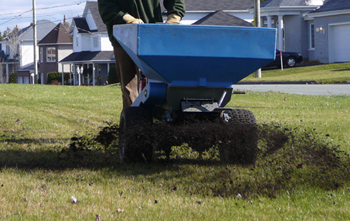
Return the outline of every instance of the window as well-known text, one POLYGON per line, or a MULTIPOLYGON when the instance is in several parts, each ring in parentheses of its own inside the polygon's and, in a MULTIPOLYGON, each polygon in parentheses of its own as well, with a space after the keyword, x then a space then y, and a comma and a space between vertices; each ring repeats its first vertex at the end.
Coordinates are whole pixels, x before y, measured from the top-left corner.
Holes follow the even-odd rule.
POLYGON ((17 80, 18 85, 19 84, 23 84, 23 80, 22 77, 18 77, 17 80))
POLYGON ((41 46, 40 51, 40 61, 42 64, 43 60, 43 49, 41 46))
POLYGON ((99 46, 98 41, 98 37, 93 37, 93 47, 96 48, 99 46))
POLYGON ((314 49, 315 47, 315 33, 314 24, 311 24, 310 27, 310 49, 314 49))
POLYGON ((56 48, 54 47, 49 47, 47 48, 46 59, 47 57, 46 61, 49 62, 56 62, 56 48))
POLYGON ((9 55, 10 53, 10 48, 7 44, 6 46, 6 54, 9 55))

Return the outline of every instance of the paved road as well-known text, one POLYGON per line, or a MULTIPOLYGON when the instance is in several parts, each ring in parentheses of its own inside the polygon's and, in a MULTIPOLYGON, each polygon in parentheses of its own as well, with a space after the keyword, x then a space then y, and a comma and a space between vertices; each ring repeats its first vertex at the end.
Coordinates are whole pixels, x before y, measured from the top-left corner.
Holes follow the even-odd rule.
POLYGON ((293 94, 310 95, 350 95, 350 84, 331 84, 327 85, 319 84, 270 84, 272 85, 266 84, 257 84, 247 85, 241 84, 243 85, 236 84, 238 85, 234 85, 234 90, 238 89, 243 91, 247 91, 249 90, 254 91, 267 92, 269 91, 287 93, 293 94))

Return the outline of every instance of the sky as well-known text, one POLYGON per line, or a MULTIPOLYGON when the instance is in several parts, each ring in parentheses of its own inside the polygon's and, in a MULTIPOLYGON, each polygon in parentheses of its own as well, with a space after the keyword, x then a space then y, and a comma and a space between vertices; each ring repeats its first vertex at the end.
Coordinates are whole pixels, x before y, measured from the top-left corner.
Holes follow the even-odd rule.
MULTIPOLYGON (((55 23, 63 22, 64 14, 68 23, 74 17, 81 16, 83 12, 85 6, 86 0, 61 0, 57 1, 53 0, 36 0, 36 20, 49 20, 55 23)), ((29 26, 33 21, 33 0, 0 0, 0 31, 3 33, 8 26, 11 30, 17 25, 20 29, 29 26)))

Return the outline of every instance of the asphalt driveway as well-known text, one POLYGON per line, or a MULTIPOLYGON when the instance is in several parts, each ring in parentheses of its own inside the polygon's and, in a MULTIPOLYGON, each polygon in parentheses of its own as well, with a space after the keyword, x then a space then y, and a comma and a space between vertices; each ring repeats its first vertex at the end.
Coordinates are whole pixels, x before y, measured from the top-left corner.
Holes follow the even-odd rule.
POLYGON ((307 95, 317 95, 338 96, 345 95, 350 96, 350 84, 236 84, 234 86, 234 90, 248 91, 249 90, 251 91, 270 92, 268 91, 277 92, 294 94, 307 95))

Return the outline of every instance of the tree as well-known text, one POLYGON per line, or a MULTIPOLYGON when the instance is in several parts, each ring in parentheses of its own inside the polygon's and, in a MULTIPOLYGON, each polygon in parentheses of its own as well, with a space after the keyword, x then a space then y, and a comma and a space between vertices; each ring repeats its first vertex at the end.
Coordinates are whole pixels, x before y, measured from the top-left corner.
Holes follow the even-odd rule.
POLYGON ((119 83, 120 81, 117 75, 117 71, 115 66, 110 66, 110 68, 108 76, 108 84, 110 84, 119 83))
POLYGON ((19 38, 18 40, 19 34, 19 30, 17 25, 13 28, 12 32, 10 28, 7 28, 4 34, 6 34, 5 38, 4 38, 6 46, 7 45, 8 45, 12 53, 14 61, 14 71, 16 75, 16 64, 18 57, 19 59, 19 52, 18 54, 19 47, 18 49, 18 44, 19 38))
POLYGON ((15 73, 11 72, 9 79, 9 83, 17 83, 17 79, 15 78, 17 78, 15 73))
MULTIPOLYGON (((5 55, 3 51, 1 49, 0 51, 0 83, 5 83, 4 75, 3 70, 3 63, 5 60, 5 55)), ((1 32, 0 34, 1 36, 1 32)))

